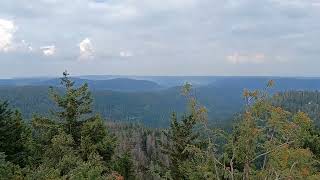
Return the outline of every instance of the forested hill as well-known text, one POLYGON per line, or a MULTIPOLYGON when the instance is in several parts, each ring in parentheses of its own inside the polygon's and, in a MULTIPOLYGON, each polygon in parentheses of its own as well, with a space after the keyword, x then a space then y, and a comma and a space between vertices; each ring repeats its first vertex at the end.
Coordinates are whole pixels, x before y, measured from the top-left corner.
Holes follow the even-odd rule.
MULTIPOLYGON (((194 87, 207 86, 212 86, 224 88, 238 88, 259 89, 264 88, 266 82, 271 79, 275 80, 276 84, 275 88, 278 90, 315 90, 320 89, 320 78, 305 78, 271 77, 248 77, 218 76, 80 76, 76 77, 71 77, 78 87, 85 82, 88 83, 91 89, 100 90, 130 91, 150 91, 180 86, 187 82, 192 84, 194 87)), ((32 86, 36 85, 51 86, 60 86, 59 78, 16 78, 12 79, 0 79, 0 86, 32 86)))
MULTIPOLYGON (((174 111, 181 114, 185 109, 186 100, 181 94, 181 86, 184 81, 190 81, 197 85, 194 88, 194 92, 200 102, 208 109, 209 122, 222 125, 229 124, 234 114, 241 111, 244 103, 242 93, 244 89, 263 89, 269 79, 275 79, 275 87, 269 91, 273 93, 294 90, 320 90, 320 79, 310 78, 289 78, 267 77, 181 77, 131 77, 136 79, 130 79, 120 76, 110 80, 110 77, 89 76, 87 77, 72 77, 77 87, 86 82, 92 91, 94 98, 94 111, 101 113, 105 118, 116 121, 142 122, 148 126, 157 127, 163 127, 169 124, 170 114, 174 111), (172 86, 178 84, 180 86, 172 86)), ((0 80, 0 99, 5 100, 9 100, 11 105, 21 110, 25 118, 30 119, 33 113, 48 114, 53 105, 48 96, 48 86, 61 87, 61 85, 58 78, 30 78, 28 79, 22 79, 0 80)))
MULTIPOLYGON (((146 92, 119 92, 107 90, 102 90, 92 91, 94 99, 94 111, 101 113, 106 118, 112 120, 119 121, 142 122, 148 126, 157 127, 167 126, 172 112, 176 112, 181 113, 185 111, 186 99, 181 94, 181 86, 160 91, 146 92)), ((48 86, 22 86, 20 87, 0 87, 0 100, 9 100, 11 105, 21 110, 22 114, 28 119, 30 119, 34 113, 41 114, 48 114, 53 105, 48 95, 48 86)), ((228 89, 209 87, 202 87, 196 89, 195 93, 200 102, 208 108, 211 122, 223 122, 232 117, 233 114, 241 109, 243 102, 241 96, 241 90, 237 89, 228 89)))
MULTIPOLYGON (((158 85, 148 84, 147 81, 120 79, 114 80, 93 80, 89 81, 89 86, 92 90, 94 98, 94 111, 99 112, 106 118, 115 121, 119 121, 140 122, 148 126, 157 127, 166 127, 169 123, 170 115, 173 111, 180 113, 185 112, 186 99, 181 94, 181 87, 174 87, 166 89, 157 89, 158 85), (123 89, 118 91, 103 90, 104 87, 121 88, 123 89), (118 87, 111 83, 117 81, 118 87), (146 91, 148 85, 150 91, 146 91), (140 85, 145 83, 145 87, 140 85), (133 85, 127 82, 133 83, 133 85)), ((200 102, 208 109, 209 123, 218 124, 222 126, 229 125, 235 113, 241 112, 244 103, 242 93, 244 88, 253 89, 262 89, 266 83, 267 78, 225 78, 227 79, 217 81, 206 86, 195 87, 194 92, 200 102)), ((48 85, 54 85, 59 86, 57 79, 53 80, 37 81, 39 84, 47 83, 47 85, 19 86, 20 85, 0 86, 0 99, 9 101, 11 105, 21 110, 22 113, 26 119, 30 119, 33 114, 48 114, 53 105, 48 96, 48 85)), ((279 79, 275 81, 275 88, 270 90, 276 92, 299 89, 310 90, 319 89, 317 79, 279 79)), ((76 84, 80 85, 84 80, 77 79, 76 84)), ((36 81, 32 81, 33 85, 37 83, 36 81)))
MULTIPOLYGON (((77 78, 73 78, 71 79, 75 82, 75 86, 79 86, 83 84, 84 83, 88 83, 88 84, 92 90, 106 90, 123 91, 127 92, 142 91, 152 91, 162 89, 162 87, 158 84, 154 82, 146 80, 140 80, 125 78, 119 78, 103 80, 94 80, 77 78)), ((7 86, 48 86, 61 87, 60 80, 59 78, 48 79, 46 78, 36 78, 32 79, 6 79, 0 80, 0 86, 4 87, 7 86)))
POLYGON ((265 84, 270 80, 274 80, 275 84, 275 86, 271 89, 270 90, 274 92, 293 90, 295 91, 300 90, 320 90, 320 79, 318 78, 292 78, 272 77, 221 77, 216 80, 209 85, 226 89, 229 88, 235 89, 233 88, 242 89, 249 89, 253 90, 257 89, 261 89, 265 88, 265 84))
POLYGON ((274 99, 275 105, 283 107, 286 110, 292 112, 305 112, 313 119, 316 124, 316 125, 320 127, 320 92, 318 91, 289 91, 287 92, 283 92, 276 95, 274 99))

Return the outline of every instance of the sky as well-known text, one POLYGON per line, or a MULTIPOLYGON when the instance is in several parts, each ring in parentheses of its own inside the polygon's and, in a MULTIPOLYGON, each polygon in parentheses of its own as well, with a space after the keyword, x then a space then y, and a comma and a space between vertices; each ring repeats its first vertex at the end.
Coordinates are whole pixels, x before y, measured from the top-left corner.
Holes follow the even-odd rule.
POLYGON ((270 76, 320 76, 320 0, 0 0, 0 78, 42 76, 60 76, 64 70, 68 70, 72 75, 205 75, 270 76))

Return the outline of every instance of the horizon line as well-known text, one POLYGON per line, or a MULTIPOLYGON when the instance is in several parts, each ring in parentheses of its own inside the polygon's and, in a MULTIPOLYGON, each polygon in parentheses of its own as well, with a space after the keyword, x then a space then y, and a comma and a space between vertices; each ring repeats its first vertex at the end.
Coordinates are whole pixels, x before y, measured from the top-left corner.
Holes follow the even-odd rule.
MULTIPOLYGON (((114 75, 110 74, 85 74, 83 75, 70 75, 70 77, 82 78, 85 77, 95 77, 93 76, 99 77, 108 76, 113 77, 111 76, 128 77, 169 77, 195 77, 231 77, 250 78, 255 78, 253 77, 262 78, 266 78, 270 77, 275 78, 311 78, 309 79, 316 78, 320 78, 320 76, 301 76, 281 75, 130 75, 118 74, 114 75)), ((0 77, 0 80, 5 80, 22 79, 26 79, 45 78, 58 78, 62 76, 50 75, 36 75, 32 76, 20 76, 4 77, 0 77)))

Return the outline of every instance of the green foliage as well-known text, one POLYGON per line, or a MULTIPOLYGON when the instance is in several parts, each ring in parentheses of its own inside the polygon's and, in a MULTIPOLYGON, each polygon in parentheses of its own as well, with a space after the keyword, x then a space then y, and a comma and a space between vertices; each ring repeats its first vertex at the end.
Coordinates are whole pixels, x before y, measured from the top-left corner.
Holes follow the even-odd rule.
POLYGON ((13 112, 8 106, 7 102, 0 103, 0 152, 3 152, 7 155, 6 160, 7 160, 22 167, 26 166, 29 163, 30 147, 32 143, 31 140, 31 131, 23 121, 21 115, 18 111, 13 112))
MULTIPOLYGON (((167 128, 170 124, 171 111, 175 111, 180 116, 184 114, 185 110, 186 98, 181 95, 179 86, 174 88, 166 89, 157 91, 147 92, 122 92, 106 90, 100 90, 92 89, 92 96, 94 99, 92 111, 100 113, 102 117, 113 121, 127 123, 142 123, 148 127, 159 128, 167 128)), ((209 123, 216 125, 232 128, 233 115, 241 110, 243 104, 241 96, 241 92, 242 88, 232 89, 209 86, 207 87, 197 87, 196 91, 197 99, 211 111, 208 111, 209 123)), ((11 105, 21 110, 24 118, 31 119, 34 113, 40 114, 48 116, 51 115, 50 109, 57 109, 54 102, 51 101, 51 96, 48 96, 48 87, 44 86, 26 86, 22 87, 0 87, 0 98, 9 100, 11 105)), ((61 94, 65 91, 60 86, 52 88, 57 91, 61 94)))
POLYGON ((171 127, 166 134, 168 143, 164 148, 169 157, 170 161, 168 168, 172 179, 263 179, 315 179, 319 178, 318 160, 313 152, 317 152, 318 148, 314 146, 309 147, 311 141, 316 141, 318 136, 314 134, 314 130, 313 121, 303 112, 293 113, 284 110, 280 107, 274 106, 267 91, 274 84, 271 80, 263 91, 244 91, 244 97, 246 104, 245 110, 240 117, 240 119, 231 133, 220 131, 215 131, 213 138, 210 131, 205 131, 207 128, 197 130, 201 117, 195 113, 200 111, 194 98, 189 98, 191 103, 191 115, 197 118, 184 118, 180 121, 173 115, 171 127), (195 132, 202 132, 207 136, 193 136, 195 132), (194 143, 202 141, 206 138, 208 143, 194 143), (214 140, 221 143, 215 145, 214 140))
POLYGON ((101 116, 92 114, 92 100, 87 84, 76 88, 65 71, 62 83, 65 87, 64 91, 56 91, 51 89, 51 96, 57 106, 51 110, 54 116, 46 116, 34 115, 31 128, 24 122, 20 113, 10 109, 7 102, 0 103, 0 179, 44 179, 69 179, 73 180, 84 179, 152 179, 172 179, 176 180, 185 179, 197 180, 215 179, 219 180, 226 179, 236 180, 241 179, 320 179, 320 132, 307 113, 282 108, 267 92, 274 84, 273 80, 269 82, 264 90, 244 91, 243 95, 246 105, 243 112, 239 116, 232 131, 210 128, 207 123, 207 108, 201 105, 193 93, 191 84, 186 84, 182 91, 188 103, 188 110, 180 119, 176 113, 172 113, 171 126, 167 130, 151 129, 133 124, 105 123, 101 116))
POLYGON ((163 152, 168 155, 170 162, 168 168, 173 179, 188 179, 194 176, 197 176, 202 173, 195 175, 194 171, 199 168, 191 165, 195 165, 200 162, 198 162, 197 153, 202 151, 202 147, 205 143, 201 141, 199 133, 195 131, 196 126, 205 121, 206 109, 198 104, 197 100, 195 98, 191 93, 191 85, 187 83, 182 90, 183 94, 187 97, 189 104, 189 110, 190 114, 182 117, 181 121, 178 121, 177 117, 174 112, 171 119, 171 124, 169 130, 164 132, 164 133, 168 142, 163 144, 163 152))
POLYGON ((55 116, 55 118, 35 116, 32 121, 34 132, 34 137, 37 150, 35 154, 37 158, 37 163, 31 168, 36 170, 29 175, 33 179, 59 178, 78 179, 104 179, 110 170, 110 166, 111 158, 114 152, 115 144, 115 138, 109 135, 105 125, 100 117, 91 115, 92 98, 86 84, 77 88, 74 87, 74 83, 69 79, 67 72, 64 72, 61 82, 65 87, 65 93, 61 94, 51 89, 51 95, 54 101, 58 105, 57 109, 52 111, 55 116))
POLYGON ((130 180, 135 179, 134 176, 134 168, 133 159, 130 153, 131 152, 126 152, 120 155, 120 156, 116 158, 113 169, 123 176, 124 179, 126 180, 130 180))
POLYGON ((81 127, 84 121, 86 121, 88 117, 86 116, 92 112, 91 107, 92 109, 92 98, 87 83, 77 88, 74 87, 74 82, 67 76, 70 75, 66 72, 63 73, 63 78, 61 78, 61 83, 65 88, 65 94, 61 96, 58 92, 55 92, 52 87, 50 94, 53 100, 61 111, 56 112, 54 113, 62 123, 61 124, 65 131, 72 135, 75 141, 75 145, 80 145, 81 131, 81 127))
POLYGON ((242 119, 236 127, 233 134, 226 147, 233 149, 228 156, 228 161, 231 169, 229 172, 231 179, 238 177, 245 179, 259 179, 263 178, 272 179, 305 179, 318 176, 315 164, 317 164, 313 154, 309 149, 305 147, 305 140, 311 136, 312 122, 308 116, 304 113, 300 112, 296 114, 292 114, 279 107, 274 106, 269 100, 270 99, 266 92, 257 92, 252 93, 245 93, 247 100, 253 100, 247 107, 242 119))
POLYGON ((280 106, 284 108, 286 110, 293 113, 302 112, 303 112, 307 113, 309 117, 313 120, 316 126, 320 126, 320 92, 318 91, 289 91, 285 92, 277 93, 273 98, 273 102, 275 106, 280 106))
POLYGON ((6 155, 2 152, 0 152, 0 178, 1 180, 4 179, 22 179, 22 172, 20 167, 19 166, 5 160, 6 159, 6 155))
POLYGON ((114 137, 109 135, 102 119, 98 116, 97 116, 90 119, 86 122, 83 125, 81 129, 81 141, 80 148, 81 146, 80 152, 83 159, 87 159, 91 154, 96 153, 100 155, 103 159, 104 161, 108 162, 111 160, 116 145, 115 141, 116 142, 114 137))
POLYGON ((183 168, 179 167, 186 161, 190 160, 191 157, 192 159, 192 153, 185 151, 186 148, 190 146, 194 146, 198 147, 199 146, 195 141, 195 139, 198 138, 198 134, 194 134, 193 129, 196 124, 196 122, 195 118, 191 115, 187 117, 184 117, 181 122, 178 122, 177 118, 176 117, 174 113, 172 117, 172 122, 170 128, 168 132, 164 132, 168 140, 167 144, 163 146, 164 150, 164 153, 168 154, 168 155, 170 159, 170 164, 169 168, 174 179, 181 179, 186 178, 182 175, 185 174, 180 170, 183 168))

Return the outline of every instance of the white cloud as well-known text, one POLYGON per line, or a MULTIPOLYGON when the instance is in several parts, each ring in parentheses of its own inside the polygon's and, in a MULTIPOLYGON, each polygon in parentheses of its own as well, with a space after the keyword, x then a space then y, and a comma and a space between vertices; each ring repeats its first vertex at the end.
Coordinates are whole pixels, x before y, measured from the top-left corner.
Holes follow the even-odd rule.
POLYGON ((2 19, 0 19, 0 52, 5 52, 9 51, 12 47, 13 41, 13 34, 16 32, 17 28, 14 23, 13 21, 2 19))
POLYGON ((265 62, 266 57, 265 55, 261 53, 251 54, 241 54, 237 52, 227 56, 226 59, 229 63, 234 64, 260 64, 265 62))
POLYGON ((51 56, 55 54, 56 50, 55 46, 53 45, 49 46, 44 46, 39 48, 42 50, 43 55, 47 56, 51 56))
POLYGON ((132 57, 133 55, 133 53, 129 51, 121 51, 120 53, 120 57, 132 57))
POLYGON ((80 57, 78 58, 83 59, 89 59, 93 58, 94 49, 90 39, 88 38, 86 38, 79 43, 80 53, 80 57))

